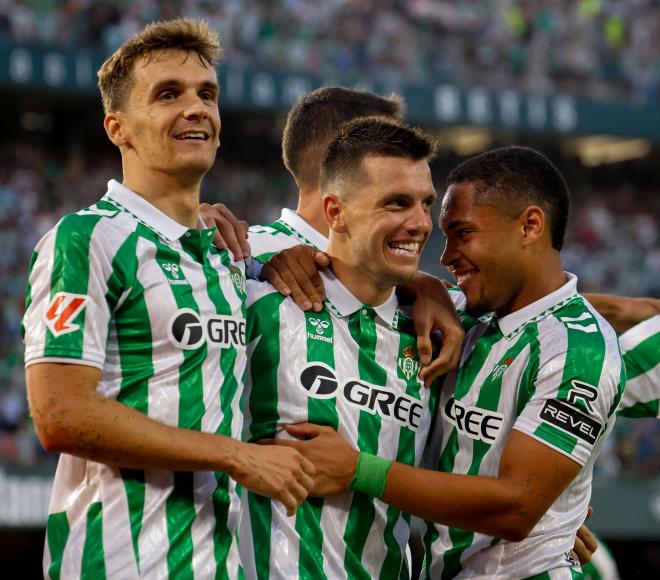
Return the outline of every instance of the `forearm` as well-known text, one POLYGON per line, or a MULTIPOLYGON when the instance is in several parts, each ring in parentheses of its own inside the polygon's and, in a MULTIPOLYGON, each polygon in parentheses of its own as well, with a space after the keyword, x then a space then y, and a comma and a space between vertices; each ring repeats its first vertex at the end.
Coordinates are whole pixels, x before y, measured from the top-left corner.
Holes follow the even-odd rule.
POLYGON ((414 468, 398 463, 393 463, 388 474, 383 501, 420 518, 449 526, 478 532, 514 541, 523 540, 539 519, 527 510, 522 487, 512 482, 492 477, 451 474, 414 468))
POLYGON ((28 373, 28 388, 33 419, 42 444, 50 451, 67 453, 115 466, 140 469, 153 468, 181 471, 206 470, 217 470, 232 473, 240 447, 244 444, 227 437, 169 426, 155 420, 121 403, 104 397, 88 387, 83 377, 79 380, 70 374, 66 383, 58 376, 62 371, 56 364, 39 370, 41 380, 50 385, 46 394, 41 390, 30 391, 30 369, 28 373))
POLYGON ((651 298, 634 298, 622 297, 605 294, 585 294, 585 297, 612 326, 618 333, 622 333, 639 323, 659 313, 660 313, 660 300, 651 298))

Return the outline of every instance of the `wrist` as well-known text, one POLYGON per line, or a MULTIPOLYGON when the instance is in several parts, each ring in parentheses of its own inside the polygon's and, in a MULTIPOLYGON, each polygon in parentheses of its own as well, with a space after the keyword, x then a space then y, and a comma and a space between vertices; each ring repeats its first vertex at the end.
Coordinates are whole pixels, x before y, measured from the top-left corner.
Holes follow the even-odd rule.
POLYGON ((355 474, 350 485, 351 490, 360 492, 373 497, 382 498, 386 486, 388 473, 391 466, 392 462, 365 452, 360 452, 358 456, 355 470, 355 474))

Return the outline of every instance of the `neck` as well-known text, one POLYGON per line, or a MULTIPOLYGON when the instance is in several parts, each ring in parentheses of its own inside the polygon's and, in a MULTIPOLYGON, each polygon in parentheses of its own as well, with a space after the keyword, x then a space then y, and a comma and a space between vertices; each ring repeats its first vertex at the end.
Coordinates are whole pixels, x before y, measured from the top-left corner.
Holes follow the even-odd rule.
POLYGON ((160 173, 155 175, 147 175, 142 172, 138 173, 132 172, 124 166, 124 185, 142 197, 173 220, 189 228, 196 228, 198 223, 201 177, 187 179, 183 176, 174 177, 160 173))
POLYGON ((384 288, 379 286, 362 274, 363 269, 347 261, 332 254, 330 248, 328 252, 331 262, 330 266, 336 278, 363 304, 374 307, 385 303, 389 298, 393 289, 392 285, 384 288))
POLYGON ((322 212, 321 199, 321 195, 320 191, 317 187, 312 189, 300 188, 299 193, 299 199, 296 213, 312 227, 322 235, 328 238, 329 229, 322 212))
POLYGON ((559 251, 549 250, 547 255, 542 258, 538 257, 527 270, 528 274, 523 281, 521 289, 510 303, 496 312, 501 317, 521 309, 552 293, 562 287, 566 282, 566 278, 561 261, 559 251))

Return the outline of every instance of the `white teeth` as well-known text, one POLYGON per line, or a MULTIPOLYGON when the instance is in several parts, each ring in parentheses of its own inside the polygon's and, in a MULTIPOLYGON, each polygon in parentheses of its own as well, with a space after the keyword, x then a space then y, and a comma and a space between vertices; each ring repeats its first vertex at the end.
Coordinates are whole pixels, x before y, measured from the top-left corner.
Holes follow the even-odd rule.
POLYGON ((395 242, 390 244, 390 247, 399 253, 403 253, 407 254, 409 253, 416 254, 419 252, 420 244, 417 242, 403 243, 399 243, 395 242))
POLYGON ((190 132, 178 135, 177 134, 177 139, 181 140, 188 139, 200 139, 204 140, 206 139, 206 135, 202 132, 190 132))
POLYGON ((469 272, 460 274, 456 274, 455 277, 456 283, 459 285, 471 276, 471 275, 475 272, 471 271, 469 272))

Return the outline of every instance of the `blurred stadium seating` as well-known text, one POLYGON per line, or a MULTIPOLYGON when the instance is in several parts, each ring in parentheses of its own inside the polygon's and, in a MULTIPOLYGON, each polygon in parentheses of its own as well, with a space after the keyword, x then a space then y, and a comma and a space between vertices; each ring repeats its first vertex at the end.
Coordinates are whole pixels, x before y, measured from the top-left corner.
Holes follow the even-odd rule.
MULTIPOLYGON (((653 0, 563 0, 550 3, 505 0, 446 2, 427 0, 256 0, 196 1, 0 0, 0 123, 4 129, 0 150, 0 485, 0 529, 33 529, 42 526, 48 482, 56 460, 40 449, 27 412, 19 325, 23 310, 27 265, 36 240, 64 214, 94 202, 104 192, 107 179, 120 176, 119 154, 108 143, 101 126, 102 113, 91 77, 75 76, 77 59, 92 55, 90 67, 149 20, 180 15, 203 16, 222 34, 226 65, 222 64, 222 146, 217 164, 204 182, 204 201, 223 201, 250 223, 266 223, 277 217, 282 206, 296 207, 295 183, 282 168, 278 144, 286 110, 299 92, 329 81, 376 88, 380 93, 395 88, 406 96, 409 117, 437 135, 442 150, 433 167, 438 192, 442 192, 444 175, 464 156, 498 144, 526 144, 545 151, 564 173, 573 191, 572 219, 563 258, 567 269, 579 275, 581 290, 660 298, 660 4, 653 0), (533 100, 541 94, 544 118, 553 119, 553 99, 562 94, 578 100, 573 110, 556 116, 559 124, 535 122, 533 100), (507 122, 504 94, 520 100, 520 121, 507 122), (60 81, 46 61, 49 54, 61 55, 64 71, 60 81), (455 93, 465 111, 451 116, 445 97, 455 93), (245 91, 236 89, 238 72, 245 91), (485 93, 471 93, 476 82, 485 93)), ((596 466, 594 527, 614 543, 634 540, 639 548, 629 570, 646 571, 660 565, 660 421, 621 421, 596 466), (633 502, 642 513, 617 527, 616 517, 627 517, 633 502)), ((436 232, 425 254, 423 269, 445 276, 438 263, 442 241, 436 232)), ((0 563, 9 557, 9 550, 0 547, 0 563)))

